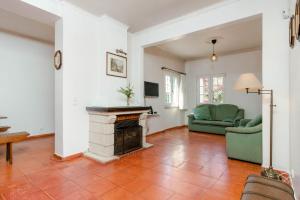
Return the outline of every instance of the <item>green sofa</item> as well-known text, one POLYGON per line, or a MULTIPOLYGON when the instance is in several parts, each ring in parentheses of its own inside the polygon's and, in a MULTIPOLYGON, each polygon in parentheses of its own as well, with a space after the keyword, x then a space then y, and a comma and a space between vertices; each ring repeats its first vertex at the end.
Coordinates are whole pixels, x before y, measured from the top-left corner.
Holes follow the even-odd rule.
POLYGON ((262 163, 262 119, 261 114, 252 120, 246 119, 240 121, 240 127, 230 127, 226 128, 226 148, 228 157, 230 158, 247 161, 255 163, 262 163))
POLYGON ((193 114, 188 115, 189 120, 188 121, 188 127, 190 131, 194 131, 210 133, 219 134, 225 134, 225 127, 231 127, 238 126, 240 121, 240 120, 244 118, 244 109, 239 109, 236 105, 228 104, 221 104, 217 105, 209 104, 203 104, 196 107, 193 114))

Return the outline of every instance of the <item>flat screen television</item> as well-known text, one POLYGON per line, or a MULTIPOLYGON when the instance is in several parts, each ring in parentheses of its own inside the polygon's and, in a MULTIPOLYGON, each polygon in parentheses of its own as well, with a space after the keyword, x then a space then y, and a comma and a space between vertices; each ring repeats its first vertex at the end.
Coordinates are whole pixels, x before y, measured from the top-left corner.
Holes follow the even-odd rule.
POLYGON ((144 84, 144 96, 147 97, 159 97, 159 85, 158 83, 148 82, 145 81, 144 84))

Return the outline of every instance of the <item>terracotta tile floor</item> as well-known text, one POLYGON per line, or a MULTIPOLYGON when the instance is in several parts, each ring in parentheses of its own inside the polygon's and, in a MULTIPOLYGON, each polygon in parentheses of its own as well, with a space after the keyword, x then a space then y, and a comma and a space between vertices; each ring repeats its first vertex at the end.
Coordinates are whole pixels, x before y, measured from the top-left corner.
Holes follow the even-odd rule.
POLYGON ((166 200, 209 200, 224 200, 239 199, 245 179, 250 174, 260 172, 260 166, 244 162, 227 159, 225 149, 225 137, 216 135, 189 133, 186 127, 147 137, 147 141, 156 145, 149 149, 136 152, 112 163, 104 165, 83 157, 64 162, 59 162, 52 160, 54 137, 42 138, 28 141, 14 145, 14 162, 12 166, 6 164, 4 146, 0 146, 0 199, 29 200, 33 199, 42 200, 57 199, 76 200, 90 200, 94 199, 105 200, 166 200))

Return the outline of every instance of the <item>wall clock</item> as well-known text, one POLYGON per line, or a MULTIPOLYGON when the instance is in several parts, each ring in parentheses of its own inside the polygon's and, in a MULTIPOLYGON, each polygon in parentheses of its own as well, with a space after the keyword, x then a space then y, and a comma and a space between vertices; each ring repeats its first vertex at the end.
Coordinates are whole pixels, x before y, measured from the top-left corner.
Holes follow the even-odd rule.
POLYGON ((55 53, 54 58, 54 67, 58 70, 61 68, 62 64, 62 52, 59 50, 58 49, 55 53))

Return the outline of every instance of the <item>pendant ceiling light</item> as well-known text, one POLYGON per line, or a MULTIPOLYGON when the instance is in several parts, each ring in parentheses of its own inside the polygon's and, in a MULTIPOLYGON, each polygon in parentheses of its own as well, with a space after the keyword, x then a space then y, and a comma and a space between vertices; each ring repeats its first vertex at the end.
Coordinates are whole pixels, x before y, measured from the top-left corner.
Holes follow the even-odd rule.
POLYGON ((211 57, 212 62, 215 62, 217 60, 217 56, 215 52, 215 44, 217 43, 217 39, 213 39, 212 41, 211 39, 211 42, 213 46, 213 53, 211 57))

